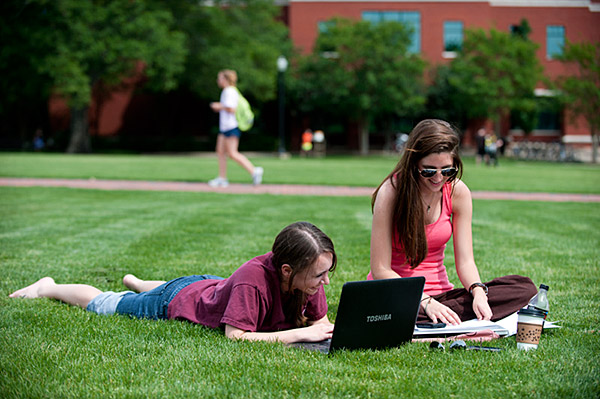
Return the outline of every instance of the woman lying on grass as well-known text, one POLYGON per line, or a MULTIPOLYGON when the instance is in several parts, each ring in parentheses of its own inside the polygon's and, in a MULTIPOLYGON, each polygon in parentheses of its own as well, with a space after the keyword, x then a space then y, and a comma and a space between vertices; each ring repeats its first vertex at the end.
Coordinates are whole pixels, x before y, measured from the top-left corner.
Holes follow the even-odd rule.
POLYGON ((430 119, 418 123, 410 134, 403 155, 394 170, 387 176, 374 193, 372 199, 373 217, 371 239, 371 270, 367 279, 381 279, 418 276, 424 276, 426 280, 418 320, 458 324, 462 321, 477 318, 481 320, 499 320, 513 313, 527 304, 536 291, 536 287, 528 277, 515 275, 500 277, 484 284, 481 280, 474 258, 472 240, 472 200, 470 191, 461 178, 463 165, 459 155, 459 135, 446 121, 430 119), (455 263, 458 276, 464 288, 455 289, 449 280, 444 263, 444 250, 452 235, 455 263))
POLYGON ((169 281, 144 281, 128 273, 123 279, 124 285, 140 293, 129 291, 118 293, 101 291, 93 286, 81 284, 56 284, 52 278, 46 277, 29 286, 14 292, 9 296, 15 298, 32 298, 45 297, 59 300, 99 314, 123 314, 139 318, 185 320, 213 328, 224 326, 226 337, 234 339, 280 341, 286 343, 302 341, 313 342, 330 338, 334 328, 327 318, 327 304, 323 286, 329 284, 329 272, 335 270, 337 258, 331 239, 314 225, 306 222, 297 222, 286 227, 276 237, 272 251, 252 259, 245 263, 226 279, 210 275, 200 275, 184 277, 169 281))

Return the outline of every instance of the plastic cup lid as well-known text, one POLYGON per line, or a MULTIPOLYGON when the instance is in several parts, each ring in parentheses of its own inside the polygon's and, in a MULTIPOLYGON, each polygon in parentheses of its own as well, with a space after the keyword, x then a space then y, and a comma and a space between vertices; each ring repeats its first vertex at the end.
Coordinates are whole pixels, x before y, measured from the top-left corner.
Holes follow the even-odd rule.
POLYGON ((518 311, 518 315, 530 316, 534 317, 538 317, 543 318, 545 315, 545 313, 536 309, 531 309, 525 308, 518 311))

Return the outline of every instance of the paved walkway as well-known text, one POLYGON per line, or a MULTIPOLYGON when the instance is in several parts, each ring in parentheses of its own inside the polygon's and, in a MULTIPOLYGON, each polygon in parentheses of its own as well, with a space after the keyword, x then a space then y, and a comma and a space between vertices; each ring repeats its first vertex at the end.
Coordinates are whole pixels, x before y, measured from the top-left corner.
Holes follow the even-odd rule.
MULTIPOLYGON (((213 192, 231 194, 257 194, 290 195, 341 196, 369 196, 374 192, 374 187, 325 186, 303 185, 295 185, 285 184, 281 185, 265 184, 257 186, 246 184, 231 184, 226 188, 214 188, 205 183, 191 182, 156 181, 146 181, 79 179, 52 179, 30 178, 0 178, 0 186, 25 187, 63 187, 85 189, 114 190, 178 191, 191 192, 213 192)), ((531 201, 570 202, 600 202, 600 195, 586 194, 562 194, 538 193, 479 191, 475 191, 471 193, 474 199, 522 200, 531 201)))

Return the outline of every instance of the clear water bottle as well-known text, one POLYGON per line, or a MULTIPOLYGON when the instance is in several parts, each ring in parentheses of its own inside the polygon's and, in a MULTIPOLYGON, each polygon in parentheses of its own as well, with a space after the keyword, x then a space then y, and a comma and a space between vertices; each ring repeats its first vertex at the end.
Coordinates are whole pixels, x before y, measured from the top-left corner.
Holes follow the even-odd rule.
POLYGON ((528 305, 528 309, 535 309, 544 312, 544 319, 546 318, 549 311, 549 303, 547 295, 549 288, 546 284, 540 284, 539 291, 530 301, 528 305))

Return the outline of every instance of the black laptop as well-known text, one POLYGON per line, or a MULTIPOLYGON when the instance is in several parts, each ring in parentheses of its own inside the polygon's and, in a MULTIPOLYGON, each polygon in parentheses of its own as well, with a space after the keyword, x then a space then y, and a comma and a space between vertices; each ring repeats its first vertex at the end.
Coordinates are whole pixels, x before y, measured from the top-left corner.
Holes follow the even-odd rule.
POLYGON ((399 346, 411 341, 417 318, 425 281, 425 277, 412 277, 392 279, 348 282, 343 285, 332 339, 315 343, 298 342, 290 346, 320 351, 326 353, 330 353, 340 349, 354 350, 359 349, 382 349, 399 346))

